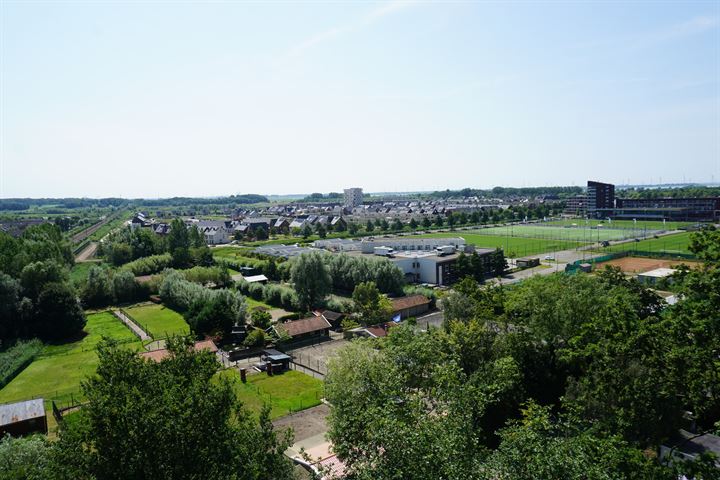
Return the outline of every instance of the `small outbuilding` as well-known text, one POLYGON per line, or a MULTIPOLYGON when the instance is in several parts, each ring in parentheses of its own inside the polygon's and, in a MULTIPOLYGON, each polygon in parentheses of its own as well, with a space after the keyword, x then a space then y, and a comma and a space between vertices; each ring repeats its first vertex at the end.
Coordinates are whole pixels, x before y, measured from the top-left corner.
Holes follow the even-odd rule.
POLYGON ((405 319, 410 317, 414 317, 426 312, 430 309, 430 305, 431 301, 426 296, 419 294, 397 298, 391 300, 393 311, 393 317, 395 317, 399 314, 401 319, 405 319))
POLYGON ((637 274, 637 280, 641 283, 648 285, 655 285, 660 281, 666 279, 670 280, 670 277, 678 271, 670 268, 659 268, 641 273, 637 274))
POLYGON ((293 341, 318 337, 328 337, 331 325, 326 319, 321 316, 314 316, 306 318, 274 325, 273 328, 278 335, 287 334, 293 341))
POLYGON ((535 267, 540 265, 540 259, 537 257, 534 257, 530 258, 520 258, 516 260, 516 264, 518 268, 530 268, 535 267))
POLYGON ((265 349, 261 357, 261 360, 266 363, 269 362, 271 363, 273 372, 285 371, 285 370, 289 369, 289 364, 292 358, 286 354, 274 349, 265 349))
POLYGON ((7 434, 14 436, 19 436, 37 433, 48 434, 47 418, 44 407, 44 400, 40 398, 25 401, 0 405, 0 439, 7 434))

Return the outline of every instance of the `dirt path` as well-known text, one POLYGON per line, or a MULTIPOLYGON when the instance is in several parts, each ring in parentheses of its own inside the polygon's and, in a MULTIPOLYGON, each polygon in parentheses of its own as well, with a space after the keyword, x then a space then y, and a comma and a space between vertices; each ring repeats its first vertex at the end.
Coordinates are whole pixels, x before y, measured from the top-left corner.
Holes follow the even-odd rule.
POLYGON ((76 255, 75 260, 76 263, 85 262, 90 260, 95 255, 98 246, 97 242, 90 242, 83 250, 76 255))
POLYGON ((118 310, 113 310, 112 313, 134 332, 142 341, 151 340, 152 338, 134 322, 122 312, 118 310))

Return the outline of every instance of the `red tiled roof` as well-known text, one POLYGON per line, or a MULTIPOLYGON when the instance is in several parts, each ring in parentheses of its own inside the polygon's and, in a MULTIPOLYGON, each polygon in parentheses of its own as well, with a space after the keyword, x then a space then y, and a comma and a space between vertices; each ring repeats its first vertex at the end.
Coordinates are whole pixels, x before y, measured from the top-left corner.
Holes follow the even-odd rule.
MULTIPOLYGON (((152 360, 158 362, 169 356, 169 351, 165 349, 152 350, 154 351, 143 352, 139 354, 141 357, 152 360)), ((207 350, 214 354, 218 349, 212 340, 205 340, 194 343, 194 350, 199 352, 200 351, 207 350)))
POLYGON ((417 294, 413 295, 394 299, 391 300, 393 309, 395 312, 403 310, 410 308, 429 304, 430 300, 425 297, 425 295, 417 294))
POLYGON ((281 329, 287 332, 287 334, 293 337, 303 334, 331 328, 330 324, 326 319, 321 316, 316 316, 287 322, 275 326, 276 329, 281 329))

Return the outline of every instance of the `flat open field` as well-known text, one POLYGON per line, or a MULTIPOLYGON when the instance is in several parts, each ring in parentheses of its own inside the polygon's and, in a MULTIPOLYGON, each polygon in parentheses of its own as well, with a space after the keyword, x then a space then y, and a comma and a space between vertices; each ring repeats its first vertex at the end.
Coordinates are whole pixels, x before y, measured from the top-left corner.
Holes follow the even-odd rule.
POLYGON ((105 335, 127 344, 129 348, 140 349, 141 344, 135 335, 111 313, 104 312, 87 315, 86 335, 77 340, 61 344, 47 345, 31 364, 0 391, 0 403, 11 402, 44 396, 48 408, 51 400, 68 401, 72 393, 77 399, 79 395, 80 381, 95 372, 98 361, 95 347, 105 335))
POLYGON ((620 268, 623 272, 630 273, 641 273, 653 270, 659 268, 672 268, 681 264, 685 264, 691 267, 699 265, 699 263, 690 261, 657 259, 653 258, 631 257, 625 257, 596 264, 597 269, 603 268, 607 265, 616 266, 620 268))
MULTIPOLYGON (((634 222, 631 220, 612 220, 612 222, 596 220, 588 220, 587 223, 591 225, 601 224, 608 227, 615 228, 641 229, 654 230, 675 230, 693 224, 692 222, 661 221, 641 220, 634 222)), ((564 219, 562 220, 555 220, 543 223, 545 225, 575 225, 582 226, 586 224, 586 219, 564 219)))
POLYGON ((603 251, 637 251, 658 252, 670 254, 678 253, 683 254, 692 253, 688 250, 691 232, 683 232, 683 233, 661 236, 657 238, 648 239, 637 242, 630 242, 608 247, 603 251))
POLYGON ((613 228, 605 226, 599 227, 597 223, 592 223, 587 227, 583 225, 575 226, 555 226, 543 224, 532 225, 516 225, 504 227, 496 227, 479 229, 472 232, 483 235, 494 235, 552 240, 558 240, 587 243, 617 240, 640 237, 653 234, 655 231, 613 228))
POLYGON ((150 303, 128 308, 124 310, 142 329, 155 339, 164 338, 174 335, 184 335, 190 332, 189 326, 180 314, 162 305, 154 304, 150 303))
POLYGON ((490 235, 462 232, 449 232, 418 235, 417 238, 430 238, 459 236, 463 238, 470 244, 485 248, 501 248, 505 251, 505 255, 512 258, 562 250, 567 250, 576 248, 586 243, 575 241, 552 240, 535 238, 515 237, 496 235, 490 235))
POLYGON ((239 372, 233 368, 221 372, 217 375, 230 379, 239 398, 248 409, 259 413, 264 403, 271 405, 271 418, 275 419, 300 410, 319 405, 323 394, 323 383, 319 380, 294 370, 290 370, 278 375, 270 376, 264 373, 259 373, 248 375, 246 385, 241 382, 239 372))

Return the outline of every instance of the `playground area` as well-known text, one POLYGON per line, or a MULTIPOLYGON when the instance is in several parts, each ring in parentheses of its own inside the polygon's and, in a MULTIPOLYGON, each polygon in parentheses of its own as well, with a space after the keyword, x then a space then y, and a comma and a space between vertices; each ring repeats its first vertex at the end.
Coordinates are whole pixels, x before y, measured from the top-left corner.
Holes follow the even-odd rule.
POLYGON ((695 261, 687 260, 677 260, 654 258, 635 257, 629 256, 610 260, 596 264, 595 268, 599 270, 603 268, 607 265, 619 267, 624 273, 641 273, 660 268, 673 268, 679 265, 684 264, 692 268, 696 267, 699 263, 695 261))

